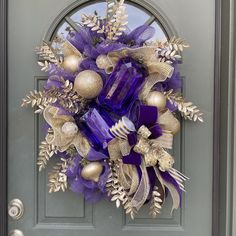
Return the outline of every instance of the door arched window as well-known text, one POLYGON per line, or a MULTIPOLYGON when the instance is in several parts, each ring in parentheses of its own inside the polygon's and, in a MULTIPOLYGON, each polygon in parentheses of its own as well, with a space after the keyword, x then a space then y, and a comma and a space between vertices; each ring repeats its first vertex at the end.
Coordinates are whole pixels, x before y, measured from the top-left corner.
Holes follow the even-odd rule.
MULTIPOLYGON (((77 1, 66 8, 55 20, 51 26, 45 37, 45 40, 53 42, 59 36, 65 38, 69 32, 69 31, 73 30, 78 31, 79 29, 78 25, 81 21, 81 13, 90 14, 94 13, 95 8, 98 14, 98 15, 105 16, 106 3, 105 1, 85 0, 80 0, 82 1, 77 1)), ((166 17, 164 17, 160 10, 156 9, 146 2, 141 0, 137 0, 135 1, 131 0, 126 2, 129 23, 128 28, 131 30, 143 24, 147 24, 152 26, 155 28, 156 32, 153 38, 159 40, 163 40, 167 39, 173 35, 174 31, 166 17)))

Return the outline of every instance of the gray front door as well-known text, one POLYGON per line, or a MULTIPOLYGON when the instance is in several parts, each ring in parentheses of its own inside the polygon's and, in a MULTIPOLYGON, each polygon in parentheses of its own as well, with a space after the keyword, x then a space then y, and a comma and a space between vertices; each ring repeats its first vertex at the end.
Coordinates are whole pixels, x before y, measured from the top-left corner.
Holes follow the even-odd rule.
POLYGON ((185 51, 181 71, 185 81, 184 92, 187 98, 195 102, 204 111, 204 124, 184 122, 182 132, 175 141, 174 155, 176 159, 176 166, 192 179, 186 185, 187 192, 184 198, 182 209, 175 211, 173 215, 169 215, 171 204, 167 202, 160 217, 156 219, 148 218, 147 209, 143 209, 134 222, 112 203, 103 201, 93 205, 86 202, 82 197, 70 192, 53 194, 48 194, 47 183, 47 172, 50 167, 44 172, 38 173, 36 165, 37 153, 37 147, 42 138, 41 119, 30 111, 20 108, 21 100, 28 91, 40 88, 46 76, 37 65, 37 58, 34 51, 35 47, 41 43, 42 39, 49 41, 57 34, 66 34, 68 27, 76 27, 75 22, 79 20, 80 8, 86 7, 83 11, 94 11, 96 7, 101 10, 99 1, 73 0, 30 0, 9 0, 9 29, 8 33, 9 55, 9 132, 8 195, 9 201, 15 198, 21 199, 24 205, 25 211, 23 217, 18 220, 9 219, 9 232, 15 229, 21 230, 25 236, 58 236, 93 235, 100 236, 111 235, 115 236, 132 235, 139 236, 143 235, 174 236, 211 236, 212 220, 211 215, 212 207, 213 119, 214 55, 214 1, 196 0, 136 0, 128 1, 130 27, 146 22, 152 24, 158 29, 156 37, 169 37, 175 34, 186 39, 192 47, 185 51), (95 2, 97 6, 86 6, 95 2))

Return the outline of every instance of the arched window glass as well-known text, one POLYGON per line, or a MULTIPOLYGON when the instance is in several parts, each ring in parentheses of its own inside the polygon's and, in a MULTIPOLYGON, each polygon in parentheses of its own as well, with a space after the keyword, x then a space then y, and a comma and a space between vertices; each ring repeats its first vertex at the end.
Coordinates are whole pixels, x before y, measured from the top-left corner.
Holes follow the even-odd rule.
MULTIPOLYGON (((70 13, 66 15, 59 25, 58 25, 51 38, 51 41, 54 41, 56 36, 61 36, 65 38, 70 30, 78 30, 77 24, 81 21, 81 17, 82 13, 88 15, 94 13, 95 9, 99 16, 105 16, 106 12, 106 2, 98 2, 88 1, 88 3, 84 4, 73 9, 70 13)), ((126 7, 127 5, 128 21, 129 21, 128 28, 132 30, 141 25, 146 23, 153 26, 157 30, 153 38, 160 40, 164 40, 168 38, 167 34, 160 22, 158 18, 157 18, 150 12, 142 6, 137 5, 139 4, 129 3, 127 0, 126 7)))

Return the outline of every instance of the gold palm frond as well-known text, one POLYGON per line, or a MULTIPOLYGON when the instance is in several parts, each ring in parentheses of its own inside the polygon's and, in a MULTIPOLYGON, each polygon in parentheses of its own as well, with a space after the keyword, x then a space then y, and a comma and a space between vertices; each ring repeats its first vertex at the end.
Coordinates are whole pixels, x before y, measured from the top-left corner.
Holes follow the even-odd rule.
POLYGON ((58 163, 54 166, 52 171, 48 173, 49 185, 48 183, 49 189, 49 193, 56 192, 60 191, 61 189, 64 193, 68 186, 66 173, 68 166, 71 161, 71 159, 65 159, 61 158, 61 162, 58 163))
POLYGON ((71 112, 76 113, 78 112, 80 108, 84 107, 86 104, 86 100, 78 95, 73 89, 73 83, 72 83, 68 80, 65 81, 62 77, 63 86, 60 89, 53 87, 49 90, 37 91, 36 90, 32 91, 24 98, 21 106, 24 107, 30 104, 31 104, 32 107, 38 107, 38 109, 34 112, 37 113, 42 113, 43 111, 48 105, 53 104, 57 102, 64 108, 68 111, 71 112))
POLYGON ((51 144, 49 144, 45 139, 44 142, 43 140, 39 146, 39 152, 38 157, 37 164, 39 167, 39 171, 41 171, 45 168, 47 164, 50 159, 51 158, 52 158, 54 154, 56 154, 58 150, 57 147, 51 144))
POLYGON ((193 105, 193 103, 191 102, 186 102, 182 95, 181 95, 178 93, 174 93, 173 90, 171 90, 164 93, 164 94, 171 104, 175 105, 178 109, 183 118, 186 119, 196 122, 197 121, 203 122, 203 118, 202 117, 203 113, 199 110, 197 106, 193 105))
POLYGON ((151 204, 149 212, 149 216, 150 215, 154 218, 156 218, 159 213, 160 215, 160 211, 162 207, 161 206, 162 201, 160 197, 162 195, 158 192, 158 188, 159 187, 155 186, 152 193, 151 204))
POLYGON ((119 208, 122 204, 124 208, 126 213, 127 215, 128 213, 133 220, 136 213, 137 215, 137 211, 131 204, 131 198, 128 194, 124 188, 120 183, 118 171, 119 166, 118 163, 112 163, 111 168, 111 172, 106 184, 107 192, 108 192, 108 196, 112 196, 110 201, 114 201, 116 203, 116 207, 119 208))

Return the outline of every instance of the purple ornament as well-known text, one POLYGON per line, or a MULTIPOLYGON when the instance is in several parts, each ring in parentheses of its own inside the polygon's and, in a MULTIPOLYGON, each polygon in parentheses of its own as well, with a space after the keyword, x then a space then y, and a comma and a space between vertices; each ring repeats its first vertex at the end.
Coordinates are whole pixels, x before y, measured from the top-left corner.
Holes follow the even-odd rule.
POLYGON ((84 125, 86 125, 89 130, 87 131, 91 134, 90 135, 86 135, 88 138, 92 136, 92 140, 96 140, 96 143, 101 145, 99 146, 104 149, 107 147, 107 143, 113 138, 110 133, 109 130, 110 126, 107 124, 106 119, 105 120, 101 114, 100 114, 96 108, 90 108, 89 111, 82 116, 81 120, 84 121, 84 125))
POLYGON ((145 67, 140 63, 129 57, 127 57, 120 60, 117 64, 113 72, 107 81, 105 85, 98 98, 100 104, 115 112, 120 115, 124 115, 128 110, 131 103, 137 96, 144 83, 147 76, 147 71, 145 67))

